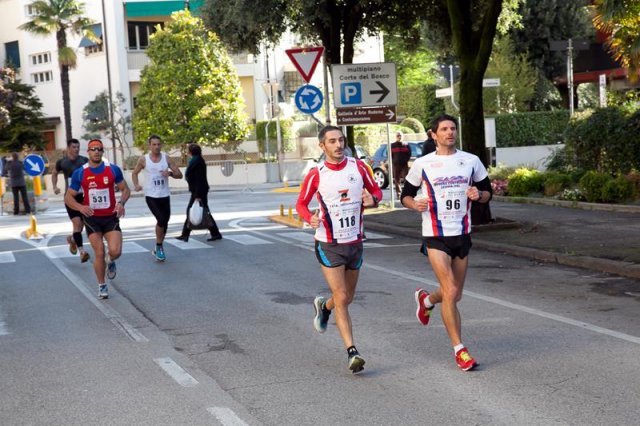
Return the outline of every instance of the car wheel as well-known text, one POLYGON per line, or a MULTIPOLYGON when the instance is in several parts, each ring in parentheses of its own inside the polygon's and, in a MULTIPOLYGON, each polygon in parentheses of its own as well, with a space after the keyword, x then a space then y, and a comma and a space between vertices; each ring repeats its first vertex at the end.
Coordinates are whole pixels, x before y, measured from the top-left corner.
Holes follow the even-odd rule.
POLYGON ((387 188, 388 184, 388 178, 386 174, 383 170, 379 169, 375 169, 373 174, 374 180, 378 185, 381 189, 383 189, 387 188))

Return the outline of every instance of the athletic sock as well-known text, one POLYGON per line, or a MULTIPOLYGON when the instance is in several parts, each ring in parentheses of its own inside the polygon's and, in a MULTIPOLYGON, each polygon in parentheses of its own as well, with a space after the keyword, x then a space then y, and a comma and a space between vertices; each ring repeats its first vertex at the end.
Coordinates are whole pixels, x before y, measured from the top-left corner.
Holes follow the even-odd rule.
POLYGON ((464 345, 461 343, 459 344, 455 346, 454 345, 453 351, 454 349, 454 354, 457 354, 458 351, 464 348, 464 345))
POLYGON ((355 346, 350 346, 347 350, 348 356, 352 356, 353 355, 358 354, 358 352, 355 346))
POLYGON ((432 308, 434 305, 434 304, 430 302, 430 296, 427 296, 424 300, 423 305, 428 309, 432 308))
POLYGON ((76 243, 77 247, 83 247, 83 242, 82 233, 80 232, 73 232, 72 236, 75 243, 76 243))

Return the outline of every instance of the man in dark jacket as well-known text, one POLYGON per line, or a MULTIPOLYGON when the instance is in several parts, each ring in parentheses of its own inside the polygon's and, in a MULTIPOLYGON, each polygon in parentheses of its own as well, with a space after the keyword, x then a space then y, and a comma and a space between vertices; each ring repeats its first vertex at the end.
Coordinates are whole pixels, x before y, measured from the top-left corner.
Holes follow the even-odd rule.
POLYGON ((393 165, 393 182, 396 193, 396 197, 399 197, 401 190, 401 182, 403 182, 409 170, 408 164, 411 157, 411 151, 409 146, 402 140, 403 136, 402 132, 398 131, 396 134, 396 141, 391 144, 391 150, 393 165))
POLYGON ((431 129, 427 129, 427 140, 423 143, 421 156, 423 156, 436 151, 436 146, 435 141, 433 137, 431 129))
POLYGON ((22 161, 19 160, 18 154, 15 151, 12 155, 12 161, 7 165, 8 171, 8 175, 10 178, 10 185, 12 190, 14 203, 14 215, 19 215, 19 195, 22 196, 25 214, 31 213, 31 209, 28 198, 24 173, 24 167, 22 161))
POLYGON ((188 241, 191 230, 189 226, 189 211, 194 202, 199 201, 204 209, 205 215, 208 215, 208 219, 203 218, 203 220, 210 220, 212 225, 209 227, 210 237, 207 241, 214 241, 222 238, 216 223, 210 213, 208 206, 208 196, 209 186, 207 176, 206 164, 202 156, 201 147, 197 144, 190 144, 188 149, 191 156, 185 174, 191 196, 187 208, 187 217, 181 235, 177 239, 183 241, 188 241))

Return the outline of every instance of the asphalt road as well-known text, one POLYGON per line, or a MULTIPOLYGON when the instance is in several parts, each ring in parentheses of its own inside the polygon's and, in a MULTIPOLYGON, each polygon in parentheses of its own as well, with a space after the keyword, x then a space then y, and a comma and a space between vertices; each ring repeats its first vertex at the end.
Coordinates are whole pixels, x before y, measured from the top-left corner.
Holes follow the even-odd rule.
MULTIPOLYGON (((312 327, 313 297, 328 293, 313 252, 311 232, 279 226, 266 218, 282 204, 293 205, 296 194, 274 194, 262 187, 249 191, 214 192, 209 201, 225 239, 207 244, 205 231, 196 231, 187 245, 169 238, 165 246, 168 261, 158 264, 151 255, 154 223, 141 197, 127 203, 127 216, 122 222, 125 245, 108 301, 98 301, 92 268, 69 255, 64 240, 70 227, 61 204, 52 203, 50 210, 37 218, 44 240, 30 242, 19 236, 28 223, 24 217, 0 217, 0 425, 134 424, 147 425, 265 424, 269 425, 356 424, 361 425, 475 424, 480 425, 635 424, 640 413, 637 397, 640 381, 636 363, 640 340, 637 298, 610 290, 640 288, 633 280, 532 261, 473 249, 465 294, 460 306, 463 318, 463 341, 481 364, 475 372, 459 372, 437 310, 428 328, 416 322, 413 292, 416 286, 435 288, 433 275, 415 240, 381 232, 368 234, 358 293, 351 309, 356 344, 367 362, 364 373, 353 377, 346 368, 346 356, 332 317, 327 334, 317 334, 312 327)), ((174 195, 169 235, 177 236, 181 227, 187 195, 174 195)))

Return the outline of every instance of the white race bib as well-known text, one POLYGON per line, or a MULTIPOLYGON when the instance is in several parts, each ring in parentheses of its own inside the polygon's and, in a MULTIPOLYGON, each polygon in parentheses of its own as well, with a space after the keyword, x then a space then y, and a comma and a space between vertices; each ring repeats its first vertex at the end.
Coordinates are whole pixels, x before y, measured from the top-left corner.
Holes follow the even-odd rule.
POLYGON ((438 203, 438 219, 441 221, 459 221, 467 214, 467 201, 466 188, 447 188, 442 191, 441 199, 438 203))
POLYGON ((360 231, 360 216, 362 203, 359 201, 344 203, 340 202, 329 206, 329 210, 332 215, 332 222, 334 225, 334 237, 337 239, 349 239, 358 235, 360 231))
POLYGON ((103 189, 89 189, 89 206, 93 209, 106 209, 110 207, 109 192, 108 187, 103 189))

